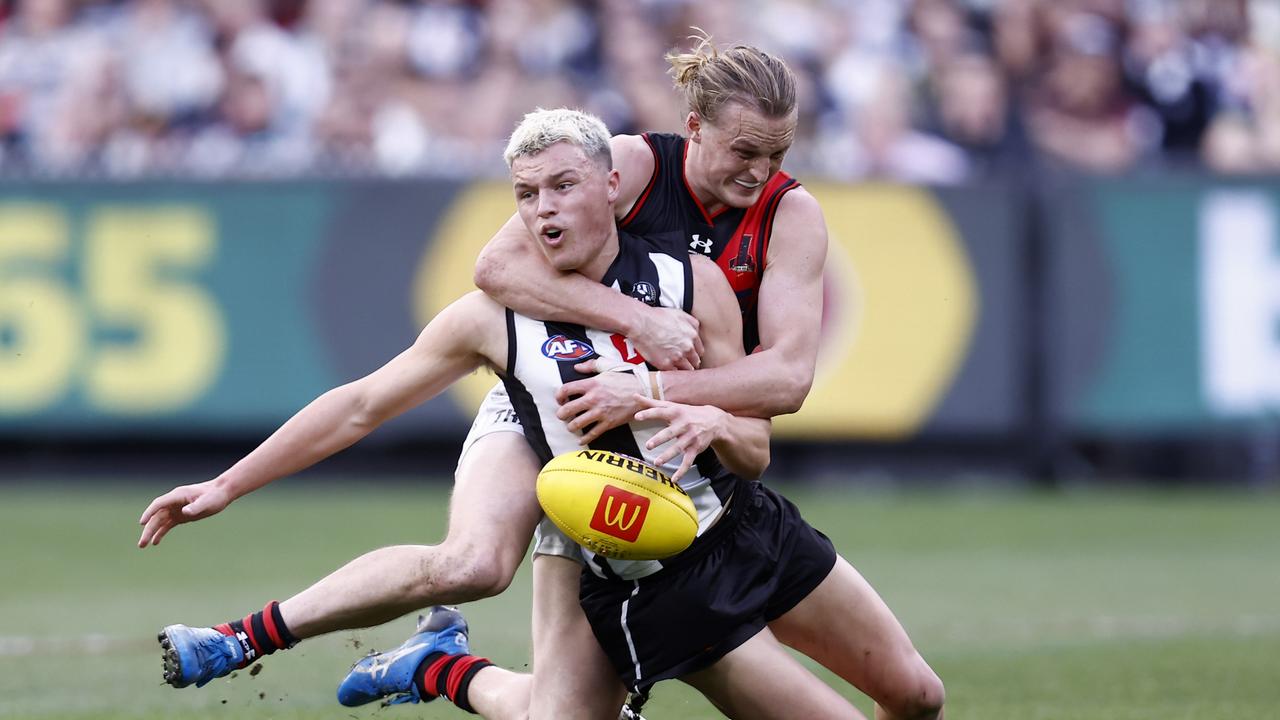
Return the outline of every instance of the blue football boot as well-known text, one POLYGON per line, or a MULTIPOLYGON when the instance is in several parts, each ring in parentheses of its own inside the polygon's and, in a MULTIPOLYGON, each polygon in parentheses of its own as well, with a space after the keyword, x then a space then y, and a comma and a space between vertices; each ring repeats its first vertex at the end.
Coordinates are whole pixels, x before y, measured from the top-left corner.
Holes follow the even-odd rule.
POLYGON ((212 627, 194 628, 179 624, 165 627, 157 636, 163 652, 164 681, 177 689, 194 684, 198 687, 202 687, 213 679, 226 675, 244 665, 244 650, 235 637, 225 635, 212 627))
POLYGON ((337 697, 342 705, 352 707, 389 697, 385 704, 415 703, 431 701, 435 696, 421 697, 414 682, 414 674, 424 658, 437 651, 446 655, 470 654, 468 642, 468 625, 461 613, 455 607, 433 606, 425 617, 419 617, 416 633, 395 649, 387 652, 372 652, 355 663, 338 688, 337 697))

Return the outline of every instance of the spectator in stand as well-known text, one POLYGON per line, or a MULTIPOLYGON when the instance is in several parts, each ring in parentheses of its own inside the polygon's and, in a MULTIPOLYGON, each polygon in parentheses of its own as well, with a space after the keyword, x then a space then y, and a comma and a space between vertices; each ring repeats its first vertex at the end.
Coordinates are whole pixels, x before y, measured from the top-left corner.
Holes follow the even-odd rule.
POLYGON ((479 79, 489 68, 489 38, 484 10, 478 4, 457 0, 420 0, 409 8, 410 19, 405 40, 405 59, 409 72, 400 94, 414 109, 423 123, 427 138, 437 144, 482 143, 492 140, 497 131, 489 117, 479 118, 473 113, 457 112, 458 107, 473 107, 472 94, 479 79))
MULTIPOLYGON (((490 22, 495 27, 493 52, 495 60, 504 62, 512 80, 502 97, 501 125, 490 129, 500 138, 532 107, 582 107, 591 88, 600 84, 600 36, 597 16, 584 4, 569 0, 496 0, 490 7, 490 22)), ((490 101, 500 101, 491 94, 490 101)))
POLYGON ((935 71, 944 68, 955 59, 978 45, 980 40, 975 31, 969 27, 966 10, 955 0, 914 0, 906 20, 907 28, 916 42, 920 59, 925 71, 935 71))
POLYGON ((1071 167, 1110 173, 1177 157, 1240 173, 1280 169, 1277 113, 1268 78, 1280 47, 1280 1, 1258 0, 602 0, 0 0, 0 171, 225 174, 340 172, 388 174, 502 174, 494 150, 521 113, 533 106, 577 105, 605 117, 615 129, 675 127, 682 113, 670 105, 666 69, 653 59, 684 43, 692 25, 793 58, 803 119, 788 159, 797 171, 947 183, 1006 164, 1005 158, 1039 155, 1071 167))
POLYGON ((1206 166, 1214 171, 1232 174, 1280 172, 1280 8, 1274 3, 1232 1, 1210 6, 1202 2, 1190 2, 1185 9, 1185 23, 1201 66, 1216 71, 1219 80, 1218 111, 1210 121, 1200 148, 1200 156, 1206 166))
POLYGON ((1273 173, 1280 171, 1280 56, 1262 49, 1257 49, 1247 54, 1240 64, 1237 81, 1243 94, 1241 106, 1220 112, 1212 119, 1201 147, 1201 156, 1206 166, 1215 171, 1228 174, 1273 173))
POLYGON ((96 149, 91 145, 105 134, 110 123, 106 115, 114 117, 112 85, 114 75, 101 36, 94 28, 75 25, 71 0, 21 0, 0 33, 0 134, 4 139, 4 155, 0 162, 9 167, 16 165, 36 169, 73 169, 77 163, 87 161, 96 149), (104 118, 91 122, 82 113, 92 108, 89 98, 105 99, 109 102, 101 108, 104 118))
POLYGON ((910 122, 913 110, 910 85, 905 73, 894 65, 882 64, 869 86, 867 95, 858 106, 851 131, 832 140, 823 170, 833 177, 846 180, 877 179, 908 183, 935 184, 953 184, 965 180, 970 172, 969 162, 963 151, 952 143, 914 128, 910 122))
POLYGON ((1003 0, 996 5, 992 15, 991 39, 994 49, 994 54, 1003 71, 1019 93, 1032 82, 1040 67, 1046 41, 1042 18, 1043 12, 1040 0, 1003 0))
POLYGON ((1011 102, 1005 78, 993 58, 978 52, 967 52, 955 57, 944 66, 933 70, 933 125, 939 136, 965 150, 974 176, 989 176, 999 171, 1013 169, 1023 162, 1029 149, 1021 122, 1011 102))
POLYGON ((1130 38, 1124 53, 1124 73, 1129 84, 1137 90, 1141 99, 1159 115, 1163 130, 1161 147, 1168 152, 1185 154, 1199 146, 1201 138, 1218 101, 1220 81, 1203 67, 1197 67, 1195 45, 1184 31, 1180 13, 1171 5, 1147 3, 1137 6, 1131 16, 1130 38))
POLYGON ((321 60, 303 50, 296 37, 277 25, 270 17, 266 0, 204 0, 204 6, 212 21, 226 79, 214 121, 196 136, 190 153, 182 160, 203 174, 222 174, 232 171, 273 175, 297 173, 308 168, 312 159, 311 124, 327 102, 331 88, 329 72, 321 60))
POLYGON ((414 104, 418 80, 410 66, 408 50, 412 16, 410 7, 386 2, 355 0, 358 5, 350 17, 323 19, 319 10, 310 5, 302 20, 302 33, 322 33, 324 37, 338 38, 336 28, 323 29, 337 22, 346 25, 342 40, 326 40, 331 46, 346 48, 343 52, 328 51, 336 91, 317 119, 315 140, 324 156, 348 169, 392 175, 419 172, 427 165, 429 125, 414 104))
POLYGON ((185 139, 213 113, 225 82, 222 66, 213 45, 213 33, 205 17, 177 0, 138 0, 116 6, 102 24, 117 64, 124 117, 119 127, 105 142, 105 161, 108 171, 117 175, 132 175, 157 166, 174 167, 174 139, 185 139))
POLYGON ((798 115, 796 138, 788 155, 788 163, 797 168, 812 167, 815 159, 823 154, 813 141, 822 126, 843 122, 843 116, 831 89, 825 85, 824 77, 828 67, 842 56, 857 35, 856 21, 852 15, 852 7, 841 3, 815 2, 808 0, 764 0, 750 16, 750 44, 786 58, 795 73, 798 115))
POLYGON ((1148 109, 1136 102, 1122 82, 1120 67, 1122 31, 1111 19, 1100 14, 1058 7, 1050 21, 1051 53, 1047 67, 1031 95, 1026 109, 1029 133, 1034 146, 1046 156, 1064 165, 1097 172, 1116 173, 1129 169, 1146 153, 1158 146, 1160 129, 1158 118, 1148 109))
POLYGON ((188 125, 213 106, 220 91, 223 79, 210 27, 205 18, 177 0, 138 0, 121 4, 105 25, 106 34, 119 57, 124 92, 136 125, 149 131, 188 125))
POLYGON ((371 137, 369 119, 377 105, 373 99, 380 88, 376 74, 367 72, 361 32, 370 9, 370 0, 327 0, 323 2, 308 2, 302 7, 295 30, 300 50, 312 65, 325 68, 331 85, 327 100, 317 113, 312 129, 312 141, 315 145, 317 163, 322 168, 368 168, 371 164, 371 137))
POLYGON ((671 79, 666 75, 662 59, 668 49, 665 37, 659 34, 644 3, 637 3, 632 0, 605 0, 601 5, 601 23, 611 30, 601 36, 603 57, 608 76, 588 101, 588 108, 602 119, 616 134, 635 134, 648 130, 659 132, 681 132, 684 107, 677 94, 671 92, 671 79))

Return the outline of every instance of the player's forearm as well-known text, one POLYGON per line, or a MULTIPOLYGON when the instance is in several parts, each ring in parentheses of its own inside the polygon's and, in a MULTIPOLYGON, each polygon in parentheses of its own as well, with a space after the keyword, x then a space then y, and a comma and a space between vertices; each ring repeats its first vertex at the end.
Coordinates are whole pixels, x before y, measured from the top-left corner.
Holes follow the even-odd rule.
POLYGON ((530 276, 512 272, 500 281, 483 290, 501 304, 529 317, 547 321, 572 323, 628 335, 641 323, 640 314, 645 308, 641 303, 576 273, 560 273, 548 272, 544 275, 539 271, 540 278, 531 280, 530 276))
POLYGON ((474 276, 477 287, 499 303, 529 317, 550 321, 572 323, 628 335, 642 323, 641 313, 648 308, 638 301, 576 273, 562 273, 551 267, 542 255, 529 246, 529 240, 499 235, 487 246, 478 258, 474 276))
POLYGON ((758 478, 763 474, 770 461, 770 449, 771 421, 763 419, 729 416, 721 437, 712 442, 711 446, 722 464, 729 470, 738 476, 750 479, 758 478))
POLYGON ((626 335, 632 334, 642 321, 640 315, 648 308, 638 301, 576 273, 561 274, 546 284, 529 288, 520 301, 525 307, 515 304, 507 305, 521 314, 547 321, 572 323, 626 335))
POLYGON ((712 404, 735 415, 765 418, 792 413, 799 410, 813 382, 813 362, 806 360, 789 360, 780 349, 771 349, 749 355, 722 366, 694 371, 663 371, 662 378, 665 399, 692 405, 712 404))
POLYGON ((345 385, 326 392, 296 414, 254 450, 221 475, 216 481, 226 487, 233 498, 237 498, 281 478, 303 470, 353 444, 365 436, 381 423, 381 419, 371 414, 352 385, 345 385))

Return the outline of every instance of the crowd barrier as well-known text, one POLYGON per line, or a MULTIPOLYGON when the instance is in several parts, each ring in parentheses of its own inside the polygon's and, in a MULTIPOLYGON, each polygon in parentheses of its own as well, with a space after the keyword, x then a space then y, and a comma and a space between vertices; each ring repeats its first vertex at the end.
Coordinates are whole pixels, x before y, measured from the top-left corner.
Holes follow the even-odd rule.
MULTIPOLYGON (((923 439, 1010 438, 1029 433, 1112 435, 1213 432, 1274 422, 1280 410, 1280 180, 1225 181, 1191 174, 1118 179, 1055 177, 1029 184, 1018 179, 951 188, 808 183, 827 213, 830 237, 818 374, 804 410, 776 422, 779 439, 892 443, 923 439)), ((475 254, 515 207, 509 187, 501 182, 438 181, 7 183, 0 197, 0 439, 238 436, 266 433, 321 392, 367 373, 408 345, 431 315, 470 288, 475 254)), ((436 439, 460 435, 495 375, 482 371, 385 428, 382 437, 436 439)))

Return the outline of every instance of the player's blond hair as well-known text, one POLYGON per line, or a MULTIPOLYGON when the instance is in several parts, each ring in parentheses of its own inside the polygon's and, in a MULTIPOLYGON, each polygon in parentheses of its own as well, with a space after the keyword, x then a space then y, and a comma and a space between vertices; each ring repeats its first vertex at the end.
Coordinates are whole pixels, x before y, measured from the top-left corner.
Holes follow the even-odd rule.
POLYGON ((538 108, 524 116, 511 135, 504 153, 504 159, 509 169, 517 158, 535 154, 558 142, 567 142, 580 148, 588 157, 602 164, 607 170, 612 168, 609 130, 602 120, 586 112, 566 108, 548 109, 538 108))
POLYGON ((689 108, 708 121, 714 122, 719 110, 726 102, 737 101, 754 108, 769 118, 780 118, 791 114, 796 106, 796 78, 783 60, 751 46, 736 45, 724 50, 718 49, 707 32, 695 27, 695 34, 689 37, 697 42, 692 51, 687 53, 671 52, 664 57, 671 66, 669 72, 677 89, 683 92, 689 108))

